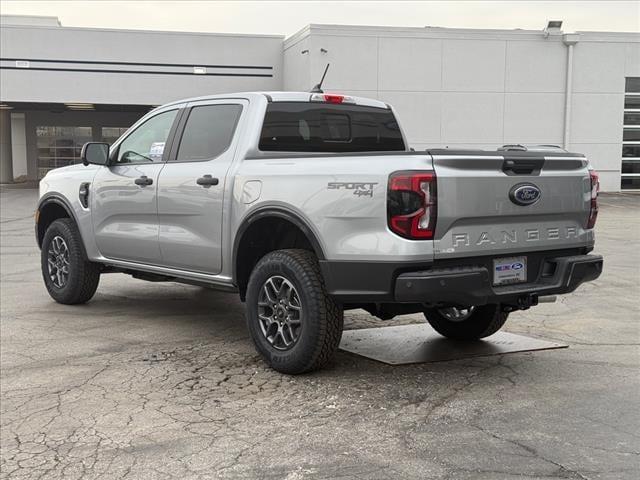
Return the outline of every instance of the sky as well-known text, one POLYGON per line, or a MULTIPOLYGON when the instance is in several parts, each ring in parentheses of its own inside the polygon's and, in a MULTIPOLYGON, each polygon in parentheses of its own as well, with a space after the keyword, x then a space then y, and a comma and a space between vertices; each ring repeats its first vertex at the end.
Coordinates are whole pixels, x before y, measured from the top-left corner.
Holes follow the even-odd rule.
POLYGON ((523 29, 542 30, 549 19, 564 21, 563 31, 613 31, 640 32, 640 0, 632 1, 397 1, 156 1, 152 0, 140 1, 26 1, 0 0, 0 14, 37 15, 58 16, 63 26, 235 33, 291 35, 310 23, 423 27, 428 26, 468 28, 523 29))

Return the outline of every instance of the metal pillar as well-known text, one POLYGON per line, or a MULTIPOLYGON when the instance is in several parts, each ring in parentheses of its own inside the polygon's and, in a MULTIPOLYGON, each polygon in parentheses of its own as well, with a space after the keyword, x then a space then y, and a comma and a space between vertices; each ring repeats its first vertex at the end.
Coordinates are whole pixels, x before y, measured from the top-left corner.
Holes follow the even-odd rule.
POLYGON ((13 183, 13 162, 12 155, 11 132, 11 122, 10 111, 7 109, 0 109, 0 183, 13 183))

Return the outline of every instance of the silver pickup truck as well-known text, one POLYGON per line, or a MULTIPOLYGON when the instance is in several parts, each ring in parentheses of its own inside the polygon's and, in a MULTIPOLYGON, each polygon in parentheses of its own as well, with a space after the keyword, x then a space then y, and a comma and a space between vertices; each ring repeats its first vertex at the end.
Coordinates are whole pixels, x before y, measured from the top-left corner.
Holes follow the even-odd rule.
POLYGON ((54 300, 67 305, 90 301, 103 273, 121 272, 143 280, 180 282, 236 292, 245 303, 248 329, 258 351, 275 370, 292 374, 318 369, 330 359, 339 345, 345 309, 361 308, 384 320, 400 314, 423 312, 427 320, 441 335, 458 340, 475 340, 498 332, 511 312, 537 305, 539 298, 566 293, 601 275, 603 259, 592 254, 597 207, 598 178, 583 155, 552 149, 505 148, 497 151, 435 149, 419 152, 410 149, 390 106, 380 101, 326 93, 273 92, 220 95, 177 101, 150 111, 110 147, 103 143, 87 143, 82 152, 83 164, 51 170, 41 182, 35 227, 45 286, 54 300))

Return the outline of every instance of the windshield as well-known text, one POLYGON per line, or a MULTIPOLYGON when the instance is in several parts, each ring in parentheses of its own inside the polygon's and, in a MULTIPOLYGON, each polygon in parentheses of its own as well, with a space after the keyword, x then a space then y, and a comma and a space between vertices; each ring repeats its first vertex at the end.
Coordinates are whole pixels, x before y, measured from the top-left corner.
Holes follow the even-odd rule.
POLYGON ((343 104, 333 104, 302 102, 273 102, 268 105, 262 129, 259 146, 261 151, 328 152, 399 151, 404 151, 406 147, 398 124, 390 109, 343 104))

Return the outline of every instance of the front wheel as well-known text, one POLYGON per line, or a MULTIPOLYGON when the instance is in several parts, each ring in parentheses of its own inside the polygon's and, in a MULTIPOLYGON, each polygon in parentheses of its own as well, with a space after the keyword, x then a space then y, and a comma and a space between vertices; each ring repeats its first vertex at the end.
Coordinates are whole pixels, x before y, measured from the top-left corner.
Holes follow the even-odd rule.
POLYGON ((450 307, 446 308, 428 308, 424 310, 424 314, 428 322, 437 332, 445 337, 458 340, 475 340, 489 336, 497 332, 504 324, 508 318, 509 312, 503 312, 501 304, 489 304, 487 305, 463 308, 450 307))
POLYGON ((255 267, 250 277, 247 290, 246 303, 248 329, 256 348, 270 366, 281 373, 298 374, 321 368, 332 358, 340 342, 343 325, 343 311, 327 293, 317 260, 312 253, 304 250, 289 249, 271 252, 264 256, 255 267))
POLYGON ((46 230, 41 247, 41 265, 44 282, 48 292, 55 301, 62 304, 80 304, 89 301, 95 293, 100 279, 100 270, 98 265, 86 260, 80 234, 74 222, 69 218, 55 220, 46 230))

